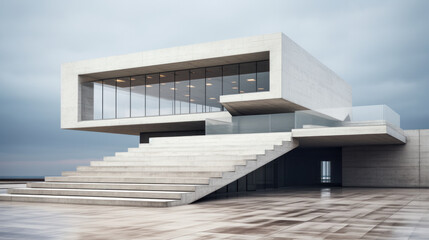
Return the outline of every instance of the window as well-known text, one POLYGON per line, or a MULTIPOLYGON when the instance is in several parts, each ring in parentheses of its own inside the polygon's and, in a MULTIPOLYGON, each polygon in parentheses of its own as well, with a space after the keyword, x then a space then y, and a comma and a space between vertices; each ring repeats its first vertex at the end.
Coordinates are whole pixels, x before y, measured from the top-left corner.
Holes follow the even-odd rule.
POLYGON ((80 87, 81 101, 81 120, 92 120, 122 118, 165 115, 214 112, 225 110, 220 101, 221 95, 269 91, 269 60, 264 61, 250 62, 192 69, 133 76, 128 76, 82 83, 80 87))
POLYGON ((145 84, 145 78, 144 74, 139 76, 135 76, 130 78, 131 82, 131 117, 140 117, 145 116, 145 93, 146 89, 145 84))
POLYGON ((246 63, 240 64, 240 69, 239 67, 240 73, 240 84, 239 82, 240 93, 243 93, 256 92, 256 62, 252 62, 250 63, 246 63))
POLYGON ((175 114, 188 114, 190 110, 189 99, 190 101, 190 88, 187 86, 190 86, 189 77, 189 71, 185 70, 186 71, 176 71, 175 74, 175 114))
POLYGON ((220 67, 213 67, 211 68, 206 68, 206 112, 215 112, 220 111, 222 110, 222 106, 219 101, 221 99, 219 99, 222 94, 222 68, 220 67))
POLYGON ((123 118, 130 117, 130 78, 128 77, 124 77, 122 78, 117 78, 116 81, 116 98, 117 118, 123 118))
POLYGON ((160 115, 170 115, 174 114, 174 97, 175 89, 174 76, 174 72, 169 72, 167 73, 162 73, 158 76, 160 76, 160 115))
POLYGON ((262 62, 257 62, 257 91, 268 91, 269 89, 269 61, 260 61, 262 62))
POLYGON ((159 115, 159 105, 160 101, 159 96, 159 74, 151 74, 146 76, 146 116, 154 116, 159 115))
POLYGON ((111 119, 116 117, 116 79, 109 79, 103 81, 103 119, 111 119))
POLYGON ((321 161, 321 183, 331 183, 331 161, 321 161))
POLYGON ((223 95, 236 94, 238 94, 239 90, 239 79, 238 64, 233 64, 235 65, 229 65, 223 66, 223 95))
POLYGON ((200 113, 205 112, 205 71, 204 67, 199 69, 194 69, 190 71, 190 85, 188 85, 188 86, 190 90, 190 107, 191 113, 200 113))

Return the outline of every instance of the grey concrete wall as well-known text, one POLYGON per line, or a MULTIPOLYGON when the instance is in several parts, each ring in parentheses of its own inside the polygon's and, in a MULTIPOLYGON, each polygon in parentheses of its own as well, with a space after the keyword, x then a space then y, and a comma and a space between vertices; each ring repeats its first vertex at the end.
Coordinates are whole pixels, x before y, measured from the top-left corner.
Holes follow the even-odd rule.
POLYGON ((365 146, 344 147, 342 153, 343 180, 342 182, 343 186, 393 187, 429 187, 429 130, 406 130, 405 134, 407 138, 407 143, 403 145, 365 146))

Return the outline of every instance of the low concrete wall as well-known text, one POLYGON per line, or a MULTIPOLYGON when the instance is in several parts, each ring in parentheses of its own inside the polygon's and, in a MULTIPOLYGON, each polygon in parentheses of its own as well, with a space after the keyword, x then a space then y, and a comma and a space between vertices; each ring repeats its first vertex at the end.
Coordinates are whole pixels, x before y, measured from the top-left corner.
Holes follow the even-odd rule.
POLYGON ((367 146, 344 147, 342 153, 343 181, 342 186, 371 187, 429 187, 429 129, 425 130, 408 130, 404 132, 407 137, 407 143, 403 145, 367 146))

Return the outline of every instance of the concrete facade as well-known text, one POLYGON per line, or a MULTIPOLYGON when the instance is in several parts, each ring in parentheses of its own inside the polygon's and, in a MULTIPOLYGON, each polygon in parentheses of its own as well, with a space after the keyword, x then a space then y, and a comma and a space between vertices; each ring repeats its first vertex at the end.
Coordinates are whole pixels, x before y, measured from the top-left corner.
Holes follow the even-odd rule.
POLYGON ((219 118, 234 115, 289 112, 308 109, 313 110, 336 107, 351 107, 352 103, 351 87, 332 71, 322 64, 282 33, 271 34, 193 45, 144 52, 131 54, 63 64, 61 68, 61 128, 138 135, 142 132, 181 131, 196 131, 201 130, 201 124, 208 118, 219 118), (81 111, 88 111, 82 107, 81 97, 82 91, 81 83, 101 79, 178 70, 254 61, 269 60, 269 91, 245 93, 220 96, 220 102, 228 111, 223 112, 209 113, 111 119, 95 120, 86 121, 81 119, 81 111))
POLYGON ((342 160, 343 158, 343 186, 360 187, 429 187, 429 129, 424 130, 408 130, 404 131, 407 138, 407 143, 403 145, 363 146, 343 147, 342 160))

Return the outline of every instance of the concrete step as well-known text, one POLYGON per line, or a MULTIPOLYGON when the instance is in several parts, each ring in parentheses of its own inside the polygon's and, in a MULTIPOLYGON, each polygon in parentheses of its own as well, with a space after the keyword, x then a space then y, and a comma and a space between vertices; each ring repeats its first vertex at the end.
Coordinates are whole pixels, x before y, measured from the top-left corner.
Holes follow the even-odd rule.
POLYGON ((137 156, 141 157, 160 156, 168 156, 172 157, 177 156, 215 156, 219 157, 239 155, 252 155, 265 154, 265 149, 262 150, 254 149, 235 151, 224 151, 220 150, 214 151, 193 151, 191 152, 169 151, 167 147, 164 151, 160 152, 161 151, 149 152, 118 152, 114 155, 117 156, 137 156))
POLYGON ((65 182, 29 182, 26 187, 33 188, 48 188, 71 189, 93 189, 116 190, 128 190, 151 191, 170 191, 191 192, 195 191, 197 185, 172 184, 134 184, 130 183, 126 184, 116 183, 87 183, 65 182))
POLYGON ((78 166, 76 170, 80 172, 83 171, 96 171, 100 172, 109 171, 107 172, 114 171, 135 172, 158 171, 167 172, 186 171, 209 172, 213 171, 215 169, 222 172, 235 171, 235 166, 224 166, 226 167, 218 166, 205 166, 201 167, 197 166, 146 166, 142 167, 136 166, 126 166, 122 167, 112 166, 78 166))
POLYGON ((77 196, 100 197, 109 197, 132 198, 157 199, 173 199, 180 200, 182 195, 185 192, 179 192, 147 191, 140 191, 118 190, 113 190, 75 189, 60 189, 38 188, 17 188, 13 189, 8 189, 8 194, 17 194, 40 195, 44 195, 67 196, 77 196))
POLYGON ((45 177, 45 182, 76 182, 99 183, 150 183, 154 184, 158 183, 171 184, 186 184, 205 185, 209 184, 209 178, 190 178, 180 177, 182 178, 176 177, 163 177, 159 178, 153 177, 105 177, 75 176, 70 176, 66 177, 45 177))
POLYGON ((105 162, 106 161, 113 160, 124 160, 128 159, 133 160, 131 159, 142 160, 140 159, 157 161, 166 160, 178 161, 189 160, 214 161, 223 160, 237 160, 252 159, 256 159, 256 155, 249 155, 245 154, 247 155, 224 155, 220 156, 214 155, 197 155, 191 156, 187 155, 177 156, 138 156, 140 155, 134 156, 110 156, 104 157, 105 162))
POLYGON ((263 133, 241 134, 228 134, 214 135, 192 136, 170 137, 160 137, 150 138, 150 143, 158 143, 162 144, 166 143, 185 142, 195 142, 199 143, 206 142, 240 142, 244 143, 251 142, 255 140, 261 142, 261 140, 270 141, 280 140, 291 141, 291 132, 281 132, 279 133, 263 133))
POLYGON ((269 149, 270 150, 274 149, 274 144, 267 145, 256 145, 234 146, 215 146, 197 145, 175 146, 154 146, 150 147, 132 148, 128 148, 128 152, 145 152, 145 153, 165 151, 172 152, 207 152, 220 151, 224 152, 226 151, 231 152, 235 152, 259 150, 260 151, 269 149))
POLYGON ((57 203, 74 204, 97 205, 125 206, 146 207, 167 207, 173 205, 171 204, 178 200, 164 199, 145 199, 123 198, 94 197, 70 196, 62 196, 40 195, 11 194, 0 194, 0 200, 7 201, 39 202, 44 203, 57 203))
POLYGON ((222 177, 223 172, 219 171, 215 172, 214 171, 210 172, 206 171, 207 172, 189 171, 178 171, 172 172, 174 171, 165 172, 157 170, 159 171, 134 172, 120 171, 68 171, 62 172, 62 176, 100 176, 107 177, 111 176, 118 177, 208 177, 206 178, 215 177, 222 177))
POLYGON ((253 140, 249 142, 247 142, 245 146, 242 141, 237 141, 236 142, 230 141, 215 141, 211 142, 195 143, 181 142, 177 142, 173 144, 167 144, 169 145, 163 144, 154 143, 146 144, 140 144, 138 145, 140 146, 131 148, 131 149, 138 148, 155 148, 164 149, 167 147, 172 147, 183 148, 199 146, 214 148, 221 147, 229 147, 258 146, 262 146, 281 145, 283 141, 284 140, 278 139, 280 140, 266 141, 262 142, 253 140))
POLYGON ((170 161, 147 161, 141 160, 139 161, 91 161, 90 164, 92 166, 161 166, 179 166, 177 165, 184 166, 197 166, 201 167, 206 166, 220 166, 225 167, 230 166, 246 165, 248 161, 253 161, 255 160, 231 161, 182 161, 178 162, 170 161))

